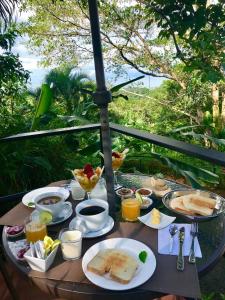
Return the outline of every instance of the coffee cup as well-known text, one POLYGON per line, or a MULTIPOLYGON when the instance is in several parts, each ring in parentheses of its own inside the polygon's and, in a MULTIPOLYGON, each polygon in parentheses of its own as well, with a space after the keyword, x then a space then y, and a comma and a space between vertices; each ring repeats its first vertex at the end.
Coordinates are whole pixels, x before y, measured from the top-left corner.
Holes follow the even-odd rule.
POLYGON ((53 218, 53 220, 56 219, 65 208, 68 207, 72 208, 72 206, 70 202, 65 202, 64 194, 59 192, 46 192, 38 195, 33 198, 33 202, 35 203, 35 206, 38 211, 48 211, 52 214, 53 218))
POLYGON ((76 219, 77 228, 78 226, 84 232, 86 233, 92 231, 98 231, 102 229, 105 225, 108 219, 108 213, 109 207, 107 202, 99 199, 89 199, 91 200, 86 200, 78 204, 75 209, 77 218, 76 219))

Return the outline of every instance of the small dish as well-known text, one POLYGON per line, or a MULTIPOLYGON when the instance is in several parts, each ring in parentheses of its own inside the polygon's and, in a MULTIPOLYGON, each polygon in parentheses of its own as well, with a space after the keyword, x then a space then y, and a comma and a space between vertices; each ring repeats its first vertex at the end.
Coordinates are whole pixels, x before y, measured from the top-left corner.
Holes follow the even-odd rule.
POLYGON ((124 198, 129 198, 134 194, 133 190, 132 190, 128 188, 121 188, 117 190, 116 189, 116 193, 119 197, 124 198))
POLYGON ((57 252, 58 246, 46 257, 48 258, 44 259, 41 259, 36 257, 32 257, 31 254, 31 249, 30 249, 24 254, 24 258, 27 262, 31 268, 32 269, 41 272, 46 272, 52 264, 55 258, 57 252))
POLYGON ((23 256, 23 254, 25 254, 29 248, 29 244, 27 243, 26 239, 21 239, 23 240, 11 241, 9 239, 8 244, 9 248, 11 252, 15 258, 15 259, 19 261, 23 261, 25 260, 23 256))
POLYGON ((142 196, 143 202, 144 203, 142 203, 140 208, 142 209, 146 209, 150 207, 153 203, 153 200, 152 199, 148 197, 142 196))
POLYGON ((7 226, 5 230, 7 237, 12 238, 14 238, 19 236, 23 234, 24 232, 24 226, 22 225, 16 225, 14 226, 7 226))
MULTIPOLYGON (((110 216, 109 216, 107 221, 103 229, 96 231, 92 231, 85 233, 83 233, 83 238, 92 238, 99 237, 103 235, 104 235, 110 231, 111 231, 114 226, 114 221, 112 217, 110 216)), ((72 220, 69 224, 69 228, 72 229, 76 229, 76 217, 72 219, 72 220)))
POLYGON ((135 191, 138 193, 143 197, 150 197, 152 195, 153 191, 151 189, 147 188, 140 188, 135 191))
POLYGON ((166 227, 171 224, 171 223, 175 221, 176 217, 172 217, 164 214, 160 212, 160 223, 156 225, 151 223, 151 221, 152 209, 150 212, 143 216, 138 218, 142 223, 149 227, 156 229, 161 229, 166 227))

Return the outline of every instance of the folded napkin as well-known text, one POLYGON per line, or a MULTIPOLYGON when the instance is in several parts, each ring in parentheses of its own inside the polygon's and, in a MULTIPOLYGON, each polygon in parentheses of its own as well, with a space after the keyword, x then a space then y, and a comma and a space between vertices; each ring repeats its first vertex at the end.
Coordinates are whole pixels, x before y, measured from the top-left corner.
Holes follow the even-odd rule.
MULTIPOLYGON (((158 231, 158 253, 161 254, 170 254, 169 252, 170 238, 169 227, 171 226, 169 226, 158 231)), ((179 230, 181 227, 185 227, 185 238, 183 246, 183 255, 185 256, 189 256, 190 249, 191 245, 192 237, 190 233, 191 229, 191 224, 176 224, 179 230)), ((174 237, 173 246, 173 250, 171 254, 172 255, 178 255, 179 249, 179 231, 174 237)), ((198 257, 202 258, 202 255, 199 243, 197 238, 195 238, 195 248, 194 246, 195 252, 195 256, 198 257)))

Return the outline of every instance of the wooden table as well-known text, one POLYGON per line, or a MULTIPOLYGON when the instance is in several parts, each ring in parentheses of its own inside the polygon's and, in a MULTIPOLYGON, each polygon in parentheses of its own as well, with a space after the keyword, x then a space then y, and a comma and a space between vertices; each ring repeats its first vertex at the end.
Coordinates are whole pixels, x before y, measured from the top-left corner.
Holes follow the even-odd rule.
MULTIPOLYGON (((140 287, 131 290, 120 292, 109 291, 84 282, 76 283, 55 281, 55 280, 36 278, 32 277, 32 281, 42 290, 53 295, 67 299, 88 299, 108 299, 114 299, 119 300, 129 296, 129 299, 151 299, 157 296, 164 295, 169 292, 176 294, 176 285, 174 282, 173 278, 168 277, 168 278, 174 286, 172 287, 170 291, 165 292, 164 288, 157 285, 156 289, 152 289, 146 288, 145 284, 140 287)), ((199 226, 199 240, 203 255, 203 259, 197 259, 197 267, 200 275, 206 273, 218 260, 225 250, 225 220, 224 215, 219 216, 219 217, 208 222, 201 223, 199 226)), ((127 187, 141 187, 141 182, 145 177, 139 175, 127 174, 121 174, 118 179, 121 184, 127 187)), ((18 262, 14 257, 9 249, 6 235, 3 230, 2 240, 5 250, 8 257, 16 266, 21 271, 27 275, 30 271, 29 267, 26 264, 18 262)), ((154 251, 158 262, 162 262, 164 259, 168 266, 167 271, 170 275, 170 270, 171 266, 176 265, 176 257, 167 256, 168 260, 165 255, 158 255, 157 248, 152 250, 154 251)), ((72 217, 64 223, 56 226, 49 227, 49 233, 53 235, 58 233, 60 227, 66 227, 70 221, 72 217)), ((187 297, 198 298, 199 294, 195 288, 195 291, 184 292, 183 295, 187 297)), ((170 211, 162 207, 162 202, 155 198, 154 206, 159 207, 165 211, 168 214, 172 215, 170 211)), ((85 250, 94 243, 100 240, 96 238, 96 241, 87 241, 85 245, 85 250)), ((171 182, 171 185, 177 188, 181 185, 171 182)), ((57 186, 62 184, 63 182, 52 183, 51 185, 57 186)), ((156 234, 155 230, 151 229, 150 236, 156 234)), ((144 233, 143 236, 144 240, 148 233, 144 233)), ((116 232, 116 227, 120 226, 118 222, 114 230, 116 232)), ((178 217, 178 221, 184 221, 178 217)), ((142 226, 141 224, 137 224, 137 226, 142 226)), ((150 248, 155 247, 152 244, 150 248)), ((73 205, 76 205, 73 200, 73 205)), ((118 220, 120 215, 118 214, 118 220)), ((148 241, 146 238, 146 244, 148 241)), ((114 234, 112 230, 112 235, 114 234)))

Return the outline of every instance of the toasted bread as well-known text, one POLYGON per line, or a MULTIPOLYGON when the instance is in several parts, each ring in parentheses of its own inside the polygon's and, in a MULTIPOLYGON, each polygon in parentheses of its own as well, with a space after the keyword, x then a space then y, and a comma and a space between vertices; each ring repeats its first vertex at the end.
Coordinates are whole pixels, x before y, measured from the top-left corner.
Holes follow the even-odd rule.
POLYGON ((187 197, 185 196, 182 196, 175 198, 171 200, 170 204, 171 208, 185 214, 190 215, 195 215, 195 213, 185 207, 183 203, 183 198, 187 197))
POLYGON ((137 261, 125 251, 117 249, 108 249, 99 251, 95 257, 88 263, 87 270, 99 275, 103 275, 109 272, 111 278, 114 280, 123 284, 128 284, 133 277, 138 266, 137 261))
POLYGON ((112 251, 111 249, 106 249, 98 252, 96 256, 89 262, 87 266, 87 270, 92 272, 98 275, 103 275, 109 271, 109 265, 108 260, 112 251))
POLYGON ((216 204, 216 200, 208 197, 205 197, 195 194, 191 195, 190 196, 190 201, 195 204, 203 207, 207 207, 211 209, 214 209, 216 204))
POLYGON ((115 280, 123 284, 126 284, 130 282, 130 281, 133 277, 138 266, 137 262, 134 258, 129 255, 124 251, 120 250, 116 250, 113 254, 112 252, 110 266, 111 264, 110 271, 110 277, 115 280))
POLYGON ((205 206, 201 206, 196 204, 192 201, 193 199, 193 197, 183 197, 183 203, 186 209, 187 209, 195 213, 203 216, 207 216, 212 215, 213 211, 213 209, 211 209, 205 206))

